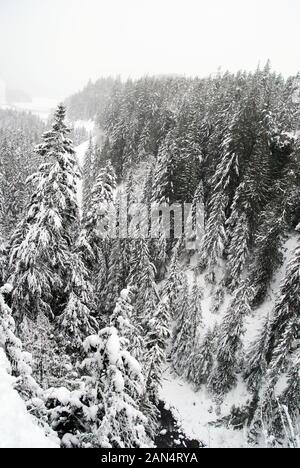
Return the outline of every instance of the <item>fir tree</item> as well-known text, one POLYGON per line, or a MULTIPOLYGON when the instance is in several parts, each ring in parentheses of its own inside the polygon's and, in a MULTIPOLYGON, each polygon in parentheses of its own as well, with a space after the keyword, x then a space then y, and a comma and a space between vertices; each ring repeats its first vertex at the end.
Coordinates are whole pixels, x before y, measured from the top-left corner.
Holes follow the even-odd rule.
POLYGON ((146 418, 140 411, 136 402, 144 390, 144 383, 139 364, 129 353, 124 346, 123 340, 119 338, 117 330, 113 327, 103 329, 98 335, 88 337, 83 345, 88 357, 83 364, 86 369, 90 371, 90 377, 86 381, 87 389, 91 389, 93 397, 92 405, 98 407, 97 418, 91 434, 83 434, 82 441, 92 443, 93 447, 110 448, 140 448, 148 446, 149 442, 145 430, 146 418), (95 393, 94 388, 98 388, 95 393))
POLYGON ((183 239, 180 239, 175 247, 169 268, 166 282, 165 291, 166 297, 168 298, 171 316, 176 319, 178 314, 180 310, 180 291, 184 282, 184 275, 181 270, 180 263, 180 250, 182 243, 183 239))
POLYGON ((33 374, 36 380, 43 389, 60 384, 66 384, 67 380, 67 371, 66 367, 70 361, 66 354, 65 343, 56 338, 54 323, 50 322, 47 316, 40 312, 33 322, 29 317, 25 317, 19 327, 21 337, 25 348, 30 352, 33 357, 33 374))
POLYGON ((126 240, 121 240, 119 237, 110 243, 110 252, 108 262, 106 284, 100 283, 98 282, 97 286, 98 296, 100 297, 100 301, 106 314, 110 314, 113 311, 118 298, 121 292, 126 286, 128 279, 128 275, 127 273, 129 266, 126 260, 126 240))
POLYGON ((5 295, 11 293, 12 287, 7 284, 0 289, 0 345, 4 350, 11 365, 13 374, 16 378, 15 386, 25 400, 27 400, 41 395, 41 390, 32 375, 31 360, 30 354, 24 351, 22 343, 15 335, 15 323, 11 314, 11 310, 5 302, 5 295))
POLYGON ((102 168, 93 187, 91 195, 90 205, 84 222, 84 226, 87 232, 87 237, 89 242, 92 246, 95 249, 99 248, 99 243, 108 236, 112 227, 110 223, 113 220, 109 217, 114 213, 114 192, 116 188, 116 178, 114 170, 110 162, 107 162, 106 166, 102 168))
POLYGON ((215 353, 215 346, 216 330, 209 329, 202 340, 198 340, 190 357, 190 365, 186 375, 188 380, 194 384, 196 390, 199 390, 201 386, 207 384, 213 368, 215 353))
POLYGON ((61 310, 62 304, 65 298, 65 279, 68 270, 70 251, 77 228, 78 222, 78 211, 76 193, 76 186, 79 175, 74 151, 71 142, 68 138, 69 130, 64 123, 65 111, 64 106, 59 106, 55 114, 52 130, 46 133, 43 138, 44 142, 36 148, 37 153, 47 161, 31 179, 36 187, 28 207, 26 216, 18 231, 17 242, 12 246, 10 258, 11 276, 11 281, 14 287, 12 300, 13 310, 20 321, 25 316, 36 318, 39 312, 45 313, 49 315, 57 315, 61 310))
POLYGON ((72 255, 70 265, 71 269, 69 282, 67 286, 69 295, 68 301, 64 310, 57 320, 57 325, 59 332, 63 334, 65 343, 69 350, 75 352, 80 350, 83 342, 87 336, 94 334, 97 330, 98 326, 96 321, 92 314, 92 310, 96 308, 93 305, 94 297, 94 293, 92 285, 88 278, 88 273, 79 250, 79 245, 72 255))
POLYGON ((110 320, 111 325, 116 328, 121 336, 127 340, 127 348, 131 355, 141 363, 143 363, 144 344, 143 340, 141 327, 134 323, 134 308, 132 304, 132 299, 134 295, 134 291, 133 288, 129 288, 122 291, 118 300, 110 320))
POLYGON ((225 286, 223 280, 220 285, 218 285, 216 289, 213 293, 212 300, 211 308, 210 309, 212 314, 216 314, 219 313, 221 307, 224 302, 225 294, 225 286))
POLYGON ((281 396, 281 400, 287 407, 290 414, 292 418, 296 421, 299 416, 300 387, 300 349, 297 349, 294 354, 291 361, 291 365, 287 375, 287 385, 281 396))
POLYGON ((135 314, 139 321, 147 330, 149 326, 147 322, 151 319, 153 312, 158 304, 159 297, 155 281, 156 271, 155 267, 151 259, 148 245, 148 241, 144 239, 134 241, 132 251, 131 262, 130 283, 136 288, 135 303, 134 305, 135 309, 135 314))
POLYGON ((103 312, 110 310, 114 307, 118 295, 125 285, 122 286, 112 301, 108 296, 111 289, 111 280, 114 280, 115 271, 112 271, 112 266, 117 260, 118 255, 117 250, 119 239, 109 240, 115 236, 116 222, 116 211, 114 202, 116 185, 116 178, 114 169, 109 161, 100 171, 92 191, 89 207, 83 223, 86 241, 86 253, 83 257, 87 267, 93 277, 93 285, 97 299, 104 309, 103 312), (110 258, 108 258, 108 251, 111 250, 110 258), (104 293, 103 288, 107 279, 104 293), (109 303, 109 305, 105 304, 105 301, 109 303))
POLYGON ((1 234, 0 236, 0 286, 4 284, 7 268, 7 247, 4 241, 1 237, 1 234))
POLYGON ((243 283, 236 292, 220 326, 218 334, 216 358, 217 358, 217 364, 209 380, 209 387, 216 395, 222 395, 232 389, 236 382, 236 374, 239 369, 239 365, 241 357, 242 343, 242 337, 245 331, 244 324, 244 317, 251 311, 249 303, 249 299, 251 295, 251 291, 247 283, 243 283))
POLYGON ((95 150, 92 137, 90 137, 89 144, 87 151, 85 155, 83 169, 83 209, 84 213, 86 213, 90 205, 94 179, 93 168, 94 161, 95 157, 95 150))
POLYGON ((261 330, 256 340, 251 344, 250 348, 247 353, 245 360, 246 368, 244 375, 248 385, 249 390, 254 391, 258 391, 260 387, 263 377, 266 373, 267 369, 267 364, 266 355, 270 338, 270 319, 269 314, 262 325, 261 330))
POLYGON ((249 223, 247 217, 245 213, 238 213, 238 211, 233 213, 229 221, 229 226, 232 222, 231 228, 233 229, 230 245, 228 253, 228 261, 227 265, 228 273, 230 279, 229 283, 232 290, 238 287, 241 277, 241 275, 244 270, 249 253, 250 247, 250 230, 249 223))
POLYGON ((153 202, 160 204, 166 203, 171 205, 175 200, 175 182, 174 178, 175 160, 175 156, 176 150, 172 132, 170 132, 161 146, 158 154, 156 166, 155 168, 154 183, 155 190, 153 196, 153 202))
POLYGON ((181 292, 182 308, 181 312, 178 316, 178 323, 174 331, 172 354, 172 359, 173 367, 179 375, 183 374, 187 375, 192 365, 192 357, 193 353, 196 348, 199 338, 198 333, 202 323, 202 314, 201 303, 202 293, 197 283, 196 277, 194 278, 194 282, 191 294, 186 290, 181 292))
POLYGON ((220 161, 213 176, 211 183, 213 190, 208 207, 208 217, 205 228, 205 234, 203 242, 203 252, 206 257, 206 261, 210 267, 216 265, 223 256, 227 241, 226 228, 227 212, 229 201, 231 182, 238 174, 238 159, 236 154, 232 149, 231 136, 227 134, 222 143, 222 152, 220 161))
POLYGON ((256 234, 254 242, 255 246, 252 261, 250 265, 249 280, 254 291, 254 299, 253 306, 259 306, 265 298, 275 270, 280 267, 283 262, 283 243, 285 239, 285 233, 287 229, 287 225, 283 209, 282 204, 276 200, 276 210, 269 205, 261 217, 262 225, 256 234), (281 209, 278 209, 278 204, 281 209))
POLYGON ((163 298, 158 305, 155 311, 153 311, 153 316, 149 322, 149 330, 145 338, 146 351, 145 356, 145 362, 147 363, 146 374, 147 390, 151 400, 157 401, 158 397, 158 390, 161 384, 162 375, 167 357, 167 351, 168 341, 171 335, 170 326, 170 315, 168 299, 163 298))
POLYGON ((297 247, 293 256, 288 265, 286 275, 281 285, 279 294, 270 323, 270 339, 267 351, 267 361, 270 367, 270 371, 275 381, 283 370, 287 362, 296 340, 297 340, 299 328, 299 319, 298 315, 299 303, 299 286, 300 256, 300 248, 297 247))

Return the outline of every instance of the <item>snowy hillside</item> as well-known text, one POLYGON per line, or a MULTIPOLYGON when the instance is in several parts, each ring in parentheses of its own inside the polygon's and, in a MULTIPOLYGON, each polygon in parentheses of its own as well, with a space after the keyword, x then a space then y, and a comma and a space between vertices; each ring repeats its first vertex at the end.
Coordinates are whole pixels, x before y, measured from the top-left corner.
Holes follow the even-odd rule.
MULTIPOLYGON (((282 80, 267 67, 252 74, 222 75, 199 81, 182 77, 165 79, 145 78, 124 84, 117 80, 108 106, 103 111, 91 97, 88 115, 97 115, 97 121, 68 122, 66 106, 59 104, 46 132, 39 132, 38 122, 25 113, 20 134, 18 114, 10 110, 1 112, 0 145, 1 182, 0 201, 0 341, 18 384, 16 388, 42 426, 59 437, 61 448, 164 447, 299 447, 300 350, 299 345, 300 271, 299 221, 300 211, 300 142, 292 129, 298 126, 299 109, 286 97, 293 93, 288 81, 282 80), (32 410, 32 402, 38 395, 40 406, 32 410), (276 103, 285 101, 283 111, 276 103)), ((21 404, 2 365, 2 395, 21 404)), ((29 417, 35 431, 41 431, 30 416, 20 410, 20 417, 29 417)), ((85 101, 78 93, 76 115, 85 101)), ((22 441, 5 439, 4 444, 26 444, 22 441)), ((40 441, 32 437, 35 445, 46 442, 42 435, 40 441)))
MULTIPOLYGON (((190 384, 180 377, 168 366, 164 375, 162 387, 160 394, 161 398, 179 421, 186 435, 203 443, 207 448, 244 448, 248 446, 246 434, 244 430, 215 426, 215 421, 221 418, 228 417, 233 406, 241 406, 250 401, 251 395, 242 379, 239 379, 237 386, 227 394, 222 402, 217 401, 204 387, 197 391, 190 384)), ((289 236, 284 246, 284 263, 277 272, 272 282, 267 300, 252 314, 247 317, 246 333, 243 338, 245 349, 255 340, 267 316, 273 309, 280 285, 285 275, 287 265, 291 259, 297 244, 297 235, 289 236)), ((198 275, 198 282, 204 293, 201 303, 202 307, 204 328, 200 330, 201 335, 214 326, 221 323, 228 305, 232 299, 232 295, 227 295, 222 306, 217 314, 211 312, 214 288, 206 282, 205 275, 198 275)), ((188 268, 186 272, 191 288, 193 274, 193 270, 188 268)))
POLYGON ((0 448, 58 448, 58 444, 47 438, 42 429, 38 427, 36 422, 28 413, 25 404, 19 395, 13 388, 13 378, 8 374, 9 364, 2 349, 0 347, 0 448))

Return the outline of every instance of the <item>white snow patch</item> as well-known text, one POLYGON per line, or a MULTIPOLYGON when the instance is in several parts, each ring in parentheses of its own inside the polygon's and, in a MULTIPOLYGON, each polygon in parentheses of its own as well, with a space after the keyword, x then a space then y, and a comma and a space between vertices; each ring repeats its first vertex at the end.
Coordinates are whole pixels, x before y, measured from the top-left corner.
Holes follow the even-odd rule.
POLYGON ((195 392, 192 387, 181 379, 167 372, 164 378, 160 395, 161 399, 167 403, 166 407, 170 409, 178 421, 186 435, 203 443, 209 448, 245 448, 247 444, 244 432, 240 430, 227 429, 224 427, 215 427, 209 424, 220 418, 229 414, 232 407, 237 402, 242 405, 248 400, 249 395, 244 385, 240 381, 234 391, 229 393, 223 402, 219 407, 212 399, 204 387, 201 388, 199 392, 195 392))
POLYGON ((100 344, 101 344, 101 340, 99 336, 95 334, 96 335, 91 335, 85 339, 84 344, 83 342, 83 347, 86 353, 88 353, 89 352, 91 348, 97 349, 100 344))
POLYGON ((116 366, 118 362, 120 357, 120 341, 117 333, 115 329, 112 328, 113 332, 112 333, 108 339, 106 344, 106 348, 109 358, 111 364, 116 366))

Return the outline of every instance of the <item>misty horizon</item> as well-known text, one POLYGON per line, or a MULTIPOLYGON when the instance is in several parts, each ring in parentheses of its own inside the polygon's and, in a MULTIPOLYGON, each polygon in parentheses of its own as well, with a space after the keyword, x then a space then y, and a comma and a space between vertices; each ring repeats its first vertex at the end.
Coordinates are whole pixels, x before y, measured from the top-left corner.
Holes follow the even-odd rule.
POLYGON ((32 98, 41 97, 60 100, 82 89, 90 80, 94 81, 101 77, 120 76, 122 80, 139 78, 148 75, 177 75, 205 77, 215 73, 219 70, 233 72, 240 70, 253 71, 270 60, 274 70, 286 77, 297 74, 300 68, 296 59, 300 35, 297 23, 300 6, 296 0, 285 1, 246 2, 213 0, 209 2, 189 0, 185 2, 180 0, 163 2, 129 0, 125 2, 114 0, 110 2, 91 0, 83 3, 78 0, 45 0, 41 2, 34 0, 0 0, 0 38, 3 45, 0 51, 0 78, 10 90, 20 91, 32 98))

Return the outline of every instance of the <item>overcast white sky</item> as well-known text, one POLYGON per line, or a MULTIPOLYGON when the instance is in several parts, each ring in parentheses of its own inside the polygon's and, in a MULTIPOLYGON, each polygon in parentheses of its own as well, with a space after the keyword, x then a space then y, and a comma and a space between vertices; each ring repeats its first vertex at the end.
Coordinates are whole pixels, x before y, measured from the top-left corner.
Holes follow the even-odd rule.
POLYGON ((174 73, 203 76, 214 72, 220 67, 224 70, 255 69, 259 62, 264 63, 270 57, 274 69, 286 75, 300 71, 300 0, 0 0, 0 77, 11 86, 28 91, 33 95, 60 98, 80 88, 91 78, 119 74, 124 77, 136 77, 146 74, 174 73))

